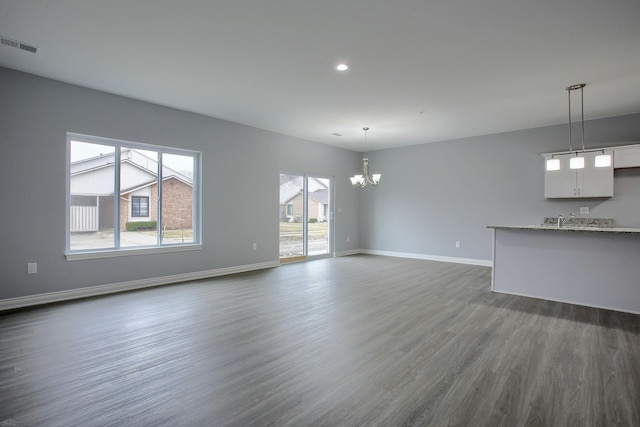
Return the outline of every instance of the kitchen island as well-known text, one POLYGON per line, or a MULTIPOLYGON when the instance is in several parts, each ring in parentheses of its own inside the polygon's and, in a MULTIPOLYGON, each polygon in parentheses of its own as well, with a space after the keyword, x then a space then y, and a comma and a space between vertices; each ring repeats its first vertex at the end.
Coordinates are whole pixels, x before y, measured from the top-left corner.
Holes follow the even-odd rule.
POLYGON ((640 314, 640 229, 635 228, 565 227, 546 225, 526 226, 488 226, 493 232, 493 258, 492 291, 582 305, 640 314))

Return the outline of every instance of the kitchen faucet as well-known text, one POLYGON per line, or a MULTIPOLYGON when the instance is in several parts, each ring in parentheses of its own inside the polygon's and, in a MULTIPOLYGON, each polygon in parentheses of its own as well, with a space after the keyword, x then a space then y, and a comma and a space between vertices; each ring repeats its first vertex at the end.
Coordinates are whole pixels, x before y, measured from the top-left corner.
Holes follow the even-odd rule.
POLYGON ((558 228, 562 227, 565 223, 575 219, 575 213, 571 212, 569 218, 568 218, 565 219, 562 215, 559 215, 557 222, 557 224, 558 228))

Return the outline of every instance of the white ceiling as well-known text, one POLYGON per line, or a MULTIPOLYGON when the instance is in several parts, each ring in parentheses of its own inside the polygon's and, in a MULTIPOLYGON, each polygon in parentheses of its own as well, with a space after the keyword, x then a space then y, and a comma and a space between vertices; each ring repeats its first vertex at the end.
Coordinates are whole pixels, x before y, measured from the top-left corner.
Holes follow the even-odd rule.
POLYGON ((172 0, 0 0, 0 35, 40 47, 37 55, 0 45, 0 65, 84 86, 357 151, 364 149, 363 126, 369 126, 367 149, 380 149, 568 122, 566 85, 588 83, 584 91, 585 119, 640 112, 640 2, 636 0, 172 0), (340 73, 333 68, 341 61, 350 64, 350 71, 340 73))

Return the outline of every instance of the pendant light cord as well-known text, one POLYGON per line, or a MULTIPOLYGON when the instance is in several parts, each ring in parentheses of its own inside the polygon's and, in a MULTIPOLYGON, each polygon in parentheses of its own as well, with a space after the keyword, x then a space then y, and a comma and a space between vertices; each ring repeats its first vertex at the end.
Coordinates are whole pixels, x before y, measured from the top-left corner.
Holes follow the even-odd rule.
POLYGON ((581 93, 581 140, 582 152, 585 152, 584 137, 584 103, 583 90, 586 84, 578 84, 567 87, 566 89, 568 92, 568 101, 569 123, 569 151, 572 152, 572 130, 571 107, 571 93, 573 90, 580 89, 581 93))
POLYGON ((369 129, 369 127, 363 127, 364 135, 364 154, 366 158, 366 156, 367 150, 366 152, 367 147, 366 142, 367 144, 367 132, 369 129))
POLYGON ((571 91, 574 90, 570 87, 567 87, 568 97, 568 103, 569 123, 569 150, 571 153, 572 149, 572 131, 571 100, 571 91))
POLYGON ((580 89, 581 91, 581 119, 582 125, 581 123, 582 131, 582 151, 585 152, 584 137, 584 100, 583 93, 584 85, 582 85, 580 89))

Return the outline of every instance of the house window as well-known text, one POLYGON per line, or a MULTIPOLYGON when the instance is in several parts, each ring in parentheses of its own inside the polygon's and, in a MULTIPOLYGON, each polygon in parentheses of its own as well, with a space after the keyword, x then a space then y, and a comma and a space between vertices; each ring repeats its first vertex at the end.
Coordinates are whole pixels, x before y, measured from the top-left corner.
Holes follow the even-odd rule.
POLYGON ((132 196, 131 205, 131 217, 149 217, 149 197, 132 196))
POLYGON ((68 133, 67 138, 68 153, 67 168, 67 259, 77 259, 120 255, 122 250, 158 251, 158 247, 164 250, 186 250, 200 247, 201 239, 200 153, 188 150, 68 133))
POLYGON ((293 203, 289 203, 288 205, 287 203, 287 215, 290 216, 294 215, 294 207, 293 203))

